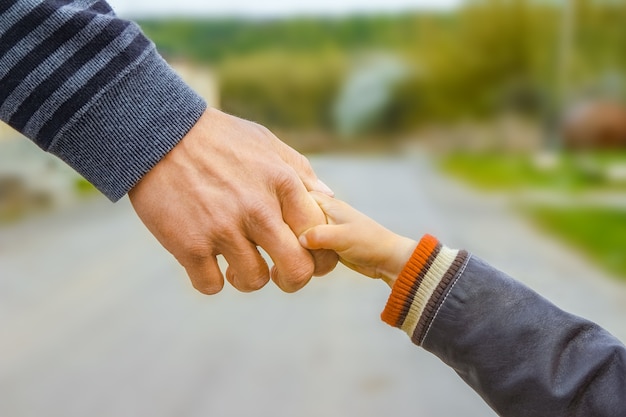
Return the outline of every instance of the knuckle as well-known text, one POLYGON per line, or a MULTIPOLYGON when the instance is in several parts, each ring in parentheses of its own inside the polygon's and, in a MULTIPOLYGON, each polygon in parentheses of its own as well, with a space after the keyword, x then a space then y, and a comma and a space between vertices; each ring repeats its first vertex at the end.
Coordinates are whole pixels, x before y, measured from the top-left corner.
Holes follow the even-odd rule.
POLYGON ((224 204, 211 218, 211 224, 207 231, 207 235, 214 236, 220 236, 221 239, 225 234, 230 236, 233 232, 236 217, 239 212, 237 207, 233 205, 228 205, 224 204))
POLYGON ((332 271, 336 266, 339 260, 338 254, 333 251, 329 250, 316 250, 311 254, 313 254, 315 265, 314 275, 319 276, 324 275, 332 271))
POLYGON ((279 212, 276 205, 273 205, 269 202, 259 198, 249 202, 246 208, 246 228, 248 231, 253 230, 260 230, 267 231, 273 229, 277 219, 282 217, 282 213, 279 212))
POLYGON ((245 292, 251 292, 259 290, 265 286, 269 280, 269 276, 266 274, 246 279, 238 289, 245 292))
POLYGON ((214 295, 220 292, 223 288, 223 284, 219 284, 214 285, 204 286, 193 287, 197 290, 202 293, 206 295, 214 295))
POLYGON ((233 287, 237 288, 236 275, 232 267, 229 266, 226 271, 226 275, 225 273, 226 278, 230 283, 233 287))
POLYGON ((300 190, 305 193, 304 185, 294 170, 288 169, 277 169, 273 174, 273 175, 270 179, 272 185, 279 198, 284 198, 296 195, 300 190))
POLYGON ((192 286, 199 292, 206 295, 213 295, 219 293, 223 288, 224 283, 220 280, 210 278, 209 276, 208 279, 200 279, 202 280, 191 278, 192 286))
POLYGON ((263 287, 269 280, 267 264, 260 256, 245 252, 232 253, 229 262, 237 262, 230 264, 227 270, 227 277, 229 282, 238 290, 244 292, 250 292, 255 291, 263 287))
POLYGON ((294 163, 299 170, 303 171, 308 175, 313 175, 314 171, 308 159, 303 155, 296 151, 294 151, 294 163))
POLYGON ((242 277, 242 275, 236 272, 230 267, 227 271, 228 282, 229 281, 233 287, 242 292, 251 292, 256 291, 262 288, 266 285, 269 280, 268 274, 260 271, 256 273, 247 274, 242 277))
POLYGON ((266 127, 265 126, 258 123, 255 123, 257 127, 257 128, 262 135, 273 139, 274 135, 271 131, 271 130, 266 127))
POLYGON ((275 167, 272 172, 272 176, 270 178, 276 186, 286 187, 290 187, 301 182, 294 168, 287 164, 284 163, 279 166, 275 167))
POLYGON ((301 262, 295 263, 286 269, 279 271, 280 279, 279 279, 281 288, 286 292, 294 292, 300 289, 306 285, 313 275, 314 269, 313 262, 309 261, 305 262, 301 262))
POLYGON ((246 207, 246 211, 247 215, 256 221, 261 221, 268 218, 273 213, 273 209, 268 202, 260 198, 258 198, 248 202, 246 207))
POLYGON ((252 121, 250 121, 250 125, 256 132, 257 133, 259 138, 261 138, 272 141, 275 139, 275 135, 271 132, 271 130, 259 123, 252 121))
POLYGON ((183 251, 183 264, 189 263, 192 264, 196 264, 203 263, 212 253, 212 247, 205 241, 190 239, 185 244, 183 251))

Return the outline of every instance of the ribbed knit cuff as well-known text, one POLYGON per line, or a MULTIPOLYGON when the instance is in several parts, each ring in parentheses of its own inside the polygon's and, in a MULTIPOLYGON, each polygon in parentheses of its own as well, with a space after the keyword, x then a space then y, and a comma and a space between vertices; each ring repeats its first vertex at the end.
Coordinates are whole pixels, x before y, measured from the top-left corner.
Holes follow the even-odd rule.
POLYGON ((415 344, 421 344, 441 304, 444 300, 449 288, 458 277, 469 257, 467 251, 459 251, 450 249, 444 246, 434 237, 430 235, 424 235, 393 286, 391 294, 381 315, 382 320, 392 326, 397 327, 405 331, 415 344))
POLYGON ((204 100, 188 87, 152 47, 130 72, 107 89, 102 95, 97 97, 62 131, 58 134, 48 150, 65 161, 95 186, 112 201, 120 199, 158 162, 174 147, 195 124, 206 108, 204 100))

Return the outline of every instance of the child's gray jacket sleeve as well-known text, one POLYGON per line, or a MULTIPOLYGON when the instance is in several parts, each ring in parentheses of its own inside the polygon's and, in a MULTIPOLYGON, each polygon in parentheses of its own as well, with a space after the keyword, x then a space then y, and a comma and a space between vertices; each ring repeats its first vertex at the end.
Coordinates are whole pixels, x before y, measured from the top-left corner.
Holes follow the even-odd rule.
POLYGON ((385 321, 406 331, 415 343, 434 354, 451 367, 501 416, 516 417, 546 416, 555 417, 609 417, 626 416, 626 348, 620 341, 596 324, 563 311, 521 283, 466 252, 449 250, 431 237, 424 237, 395 285, 382 317, 385 321))

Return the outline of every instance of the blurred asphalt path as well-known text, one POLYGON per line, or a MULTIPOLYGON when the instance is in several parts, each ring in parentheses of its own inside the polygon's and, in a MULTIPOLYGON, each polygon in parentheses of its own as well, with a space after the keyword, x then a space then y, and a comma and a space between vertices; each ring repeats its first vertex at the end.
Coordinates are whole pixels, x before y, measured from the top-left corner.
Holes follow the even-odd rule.
MULTIPOLYGON (((69 210, 0 229, 0 417, 242 417, 457 417, 487 417, 495 415, 456 375, 428 353, 412 345, 405 335, 378 320, 388 294, 385 284, 360 277, 342 267, 295 294, 283 294, 272 284, 254 294, 241 294, 227 286, 218 296, 206 297, 194 292, 176 261, 162 249, 134 215, 127 199, 116 205, 97 199, 69 210)), ((514 214, 506 198, 479 195, 437 175, 422 153, 408 152, 399 157, 314 157, 312 161, 320 177, 341 197, 395 231, 418 238, 424 231, 435 234, 451 247, 464 247, 528 284, 567 309, 597 321, 626 341, 626 287, 597 271, 578 256, 543 236, 514 214)))

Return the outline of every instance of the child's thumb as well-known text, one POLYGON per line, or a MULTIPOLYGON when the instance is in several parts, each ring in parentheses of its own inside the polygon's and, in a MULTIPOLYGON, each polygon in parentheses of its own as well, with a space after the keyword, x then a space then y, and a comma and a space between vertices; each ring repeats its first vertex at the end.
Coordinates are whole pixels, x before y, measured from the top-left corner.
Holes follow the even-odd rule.
POLYGON ((317 249, 328 249, 335 250, 338 242, 337 241, 338 234, 337 228, 340 226, 332 225, 321 225, 308 229, 299 236, 299 240, 302 246, 308 249, 316 250, 317 249))

